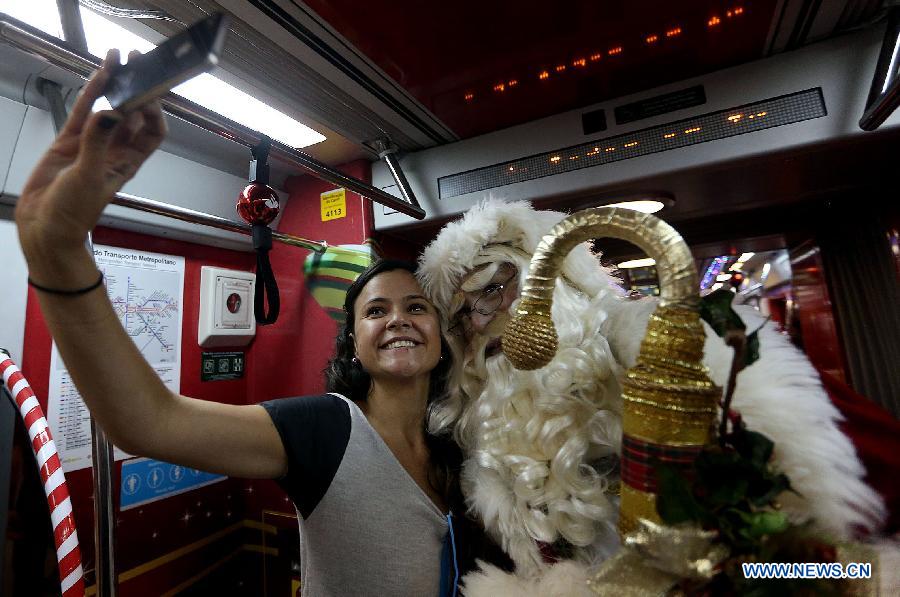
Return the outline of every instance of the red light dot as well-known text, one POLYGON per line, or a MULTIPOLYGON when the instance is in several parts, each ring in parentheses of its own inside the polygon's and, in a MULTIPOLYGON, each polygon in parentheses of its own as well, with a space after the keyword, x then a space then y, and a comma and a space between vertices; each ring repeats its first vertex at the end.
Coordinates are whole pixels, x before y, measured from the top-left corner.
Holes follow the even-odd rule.
POLYGON ((513 80, 509 80, 507 84, 508 87, 515 87, 518 83, 519 82, 515 79, 511 79, 513 80))
POLYGON ((646 43, 648 44, 652 44, 658 41, 658 35, 653 34, 645 38, 646 43))
POLYGON ((540 80, 545 80, 549 79, 550 75, 551 74, 547 71, 545 70, 541 72, 540 71, 539 76, 538 76, 540 80))
POLYGON ((501 83, 496 85, 493 88, 495 92, 501 92, 505 91, 505 84, 501 83))
POLYGON ((578 67, 582 67, 586 66, 587 61, 583 58, 581 58, 574 61, 573 62, 573 66, 578 67))
POLYGON ((743 13, 743 9, 742 7, 738 7, 733 10, 733 14, 735 15, 739 15, 743 13))
POLYGON ((721 19, 717 16, 713 16, 713 17, 709 19, 708 24, 709 27, 713 27, 718 25, 721 23, 721 19))
POLYGON ((597 53, 590 55, 590 60, 593 61, 597 61, 601 59, 603 54, 597 53))
POLYGON ((555 68, 556 72, 562 72, 566 70, 566 66, 564 65, 557 65, 555 68))
POLYGON ((681 34, 682 33, 682 29, 680 27, 676 27, 666 31, 666 36, 669 37, 673 37, 681 34))
POLYGON ((616 47, 612 48, 608 51, 609 56, 617 55, 622 53, 623 49, 620 45, 616 47))
POLYGON ((472 93, 469 93, 465 94, 464 98, 466 101, 470 101, 474 99, 474 94, 472 93))

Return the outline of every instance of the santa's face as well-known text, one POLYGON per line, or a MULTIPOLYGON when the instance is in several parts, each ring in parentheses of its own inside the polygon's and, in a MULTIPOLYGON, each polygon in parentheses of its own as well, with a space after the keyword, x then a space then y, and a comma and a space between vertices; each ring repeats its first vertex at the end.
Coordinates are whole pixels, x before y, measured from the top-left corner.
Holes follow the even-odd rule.
POLYGON ((477 267, 462 279, 460 287, 461 306, 451 321, 451 332, 464 337, 468 357, 482 353, 486 359, 502 353, 500 339, 509 317, 508 313, 511 305, 518 298, 519 290, 518 278, 519 270, 514 264, 507 262, 487 264, 477 267))

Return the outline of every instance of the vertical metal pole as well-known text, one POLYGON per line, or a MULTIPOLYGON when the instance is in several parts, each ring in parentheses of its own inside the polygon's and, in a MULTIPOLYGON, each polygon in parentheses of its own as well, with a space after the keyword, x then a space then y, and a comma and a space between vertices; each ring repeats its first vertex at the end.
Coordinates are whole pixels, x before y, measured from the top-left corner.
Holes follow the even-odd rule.
POLYGON ((112 478, 112 469, 114 464, 113 447, 92 416, 91 420, 92 440, 92 453, 94 484, 95 548, 95 574, 98 597, 115 597, 117 593, 117 581, 115 555, 116 544, 112 478))
POLYGON ((405 176, 396 157, 397 147, 388 139, 379 139, 375 143, 379 158, 384 160, 389 170, 397 185, 403 199, 408 203, 417 208, 421 207, 411 188, 408 181, 405 176))
POLYGON ((87 44, 80 12, 78 0, 57 0, 57 4, 63 30, 63 35, 66 42, 71 46, 78 50, 87 51, 87 44))
MULTIPOLYGON (((95 574, 98 597, 115 597, 117 592, 117 579, 115 559, 115 550, 116 546, 112 473, 114 465, 113 446, 104 433, 91 417, 94 508, 95 574)), ((61 130, 67 117, 66 110, 60 86, 53 82, 42 79, 38 81, 38 90, 47 99, 57 133, 61 130)), ((89 232, 85 242, 87 249, 93 257, 92 236, 89 232)))

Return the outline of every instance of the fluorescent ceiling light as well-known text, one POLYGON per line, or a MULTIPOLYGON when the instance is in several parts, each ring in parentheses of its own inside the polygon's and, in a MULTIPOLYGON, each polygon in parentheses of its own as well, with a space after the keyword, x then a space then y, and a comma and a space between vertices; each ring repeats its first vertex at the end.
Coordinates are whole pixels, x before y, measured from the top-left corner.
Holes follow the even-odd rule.
MULTIPOLYGON (((302 148, 324 141, 326 137, 252 96, 208 73, 204 73, 174 88, 173 92, 192 101, 294 148, 302 148)), ((127 56, 128 51, 135 49, 143 53, 155 47, 152 43, 90 10, 83 10, 82 15, 89 51, 98 56, 105 56, 107 50, 112 47, 119 48, 122 55, 127 56)))
POLYGON ((745 262, 752 258, 755 254, 756 253, 750 252, 744 252, 746 253, 742 253, 740 257, 738 258, 738 262, 744 263, 745 262))
POLYGON ((710 289, 711 291, 715 291, 723 287, 723 283, 719 282, 715 283, 715 285, 714 283, 710 289))
POLYGON ((769 262, 766 262, 763 267, 762 269, 761 278, 764 279, 767 277, 770 271, 771 266, 769 262))
MULTIPOLYGON (((173 92, 192 101, 294 148, 303 148, 325 140, 324 136, 254 97, 209 74, 204 73, 174 88, 173 92)), ((128 51, 135 50, 144 53, 154 48, 155 44, 135 34, 97 13, 82 7, 81 14, 89 52, 99 57, 105 56, 108 49, 117 48, 126 62, 128 51)), ((0 10, 41 30, 57 37, 61 37, 61 25, 56 0, 0 0, 0 10)))
POLYGON ((733 264, 729 267, 729 270, 734 271, 741 271, 744 264, 742 262, 738 261, 733 264))
POLYGON ((56 0, 0 0, 0 11, 14 18, 24 22, 44 32, 57 37, 62 37, 62 25, 56 0))
POLYGON ((722 273, 724 274, 719 274, 716 278, 717 282, 722 282, 727 281, 731 279, 732 275, 727 273, 722 273))
POLYGON ((605 205, 604 207, 620 207, 650 214, 655 213, 663 209, 665 206, 662 202, 654 200, 637 200, 635 201, 630 201, 605 205))
POLYGON ((626 261, 618 264, 618 269, 627 269, 645 267, 654 266, 656 263, 654 259, 650 258, 639 259, 626 261))
POLYGON ((324 141, 326 137, 252 96, 207 73, 204 73, 174 88, 173 92, 199 104, 203 105, 229 118, 294 148, 302 148, 324 141))

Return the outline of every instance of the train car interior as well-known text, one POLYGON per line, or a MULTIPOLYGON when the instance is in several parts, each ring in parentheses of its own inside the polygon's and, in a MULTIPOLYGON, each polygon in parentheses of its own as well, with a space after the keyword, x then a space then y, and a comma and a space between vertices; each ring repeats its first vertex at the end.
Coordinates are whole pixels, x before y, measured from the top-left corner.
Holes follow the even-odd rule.
MULTIPOLYGON (((300 595, 301 586, 296 507, 273 481, 240 479, 141 458, 113 449, 84 406, 45 323, 17 237, 14 209, 33 168, 59 131, 87 78, 110 48, 146 52, 213 13, 227 14, 227 36, 216 66, 161 97, 169 131, 162 145, 105 211, 90 240, 113 304, 142 353, 174 391, 211 401, 242 405, 321 392, 348 284, 373 256, 414 261, 444 227, 487 199, 530 202, 536 209, 566 212, 611 205, 651 213, 674 227, 691 249, 703 296, 725 288, 800 349, 823 377, 857 401, 853 407, 871 426, 870 444, 900 430, 900 206, 894 170, 900 153, 900 4, 892 0, 697 0, 693 2, 356 2, 338 0, 0 0, 0 345, 28 380, 56 438, 78 535, 86 595, 300 595), (254 250, 254 209, 265 199, 270 209, 271 249, 254 250), (277 284, 280 307, 268 294, 268 323, 252 305, 263 268, 277 284)), ((56 526, 17 406, 0 398, 0 595, 60 595, 56 526)), ((626 295, 659 296, 659 265, 634 243, 597 237, 588 244, 603 264, 615 268, 626 295)), ((873 487, 890 486, 889 455, 866 463, 873 487)), ((898 533, 900 495, 895 487, 881 492, 891 515, 886 532, 898 533)))

